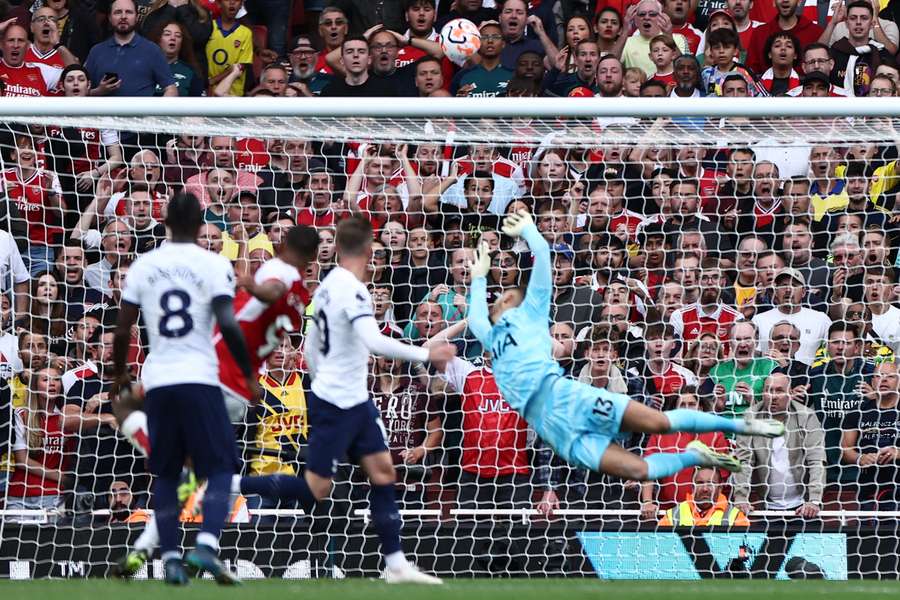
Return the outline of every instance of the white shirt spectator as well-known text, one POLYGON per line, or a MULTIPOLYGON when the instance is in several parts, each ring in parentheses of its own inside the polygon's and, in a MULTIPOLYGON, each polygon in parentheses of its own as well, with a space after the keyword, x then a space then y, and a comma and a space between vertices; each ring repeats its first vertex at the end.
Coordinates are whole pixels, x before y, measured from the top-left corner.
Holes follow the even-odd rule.
POLYGON ((775 324, 781 321, 788 321, 800 330, 800 346, 794 358, 807 365, 811 365, 814 360, 816 351, 826 336, 832 321, 823 313, 803 306, 798 312, 791 314, 786 314, 775 308, 760 314, 755 315, 752 320, 759 329, 759 338, 758 347, 761 353, 767 352, 769 343, 770 333, 775 324))
POLYGON ((4 292, 8 291, 12 285, 27 283, 30 279, 29 272, 26 268, 14 239, 7 231, 0 230, 0 286, 4 292))
POLYGON ((809 155, 812 145, 800 140, 795 140, 788 142, 784 142, 771 138, 764 138, 750 145, 755 154, 755 162, 766 161, 774 163, 778 167, 780 180, 785 180, 795 177, 807 177, 809 173, 809 155))
POLYGON ((789 456, 784 437, 772 439, 771 454, 771 467, 769 471, 767 506, 767 510, 785 510, 797 508, 804 503, 804 490, 794 477, 789 460, 789 456))
POLYGON ((886 312, 880 315, 872 314, 872 328, 875 333, 887 347, 888 345, 895 354, 900 354, 900 310, 895 306, 891 305, 886 312))

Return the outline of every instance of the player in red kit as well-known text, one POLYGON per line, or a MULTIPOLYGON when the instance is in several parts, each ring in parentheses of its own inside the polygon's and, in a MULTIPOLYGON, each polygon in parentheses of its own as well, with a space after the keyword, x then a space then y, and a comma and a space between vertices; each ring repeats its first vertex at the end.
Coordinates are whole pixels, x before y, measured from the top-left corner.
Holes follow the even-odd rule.
MULTIPOLYGON (((235 316, 242 331, 251 359, 251 367, 258 371, 269 355, 279 347, 284 332, 299 331, 306 305, 310 302, 310 294, 303 282, 301 274, 318 255, 319 236, 314 228, 300 225, 291 228, 285 236, 277 256, 264 263, 252 277, 238 280, 239 289, 234 301, 235 316)), ((213 337, 219 361, 219 374, 229 415, 233 422, 241 419, 251 399, 260 397, 256 390, 250 390, 246 379, 225 345, 218 331, 213 337)), ((146 416, 140 408, 141 401, 140 394, 129 391, 112 403, 122 433, 137 449, 148 456, 151 449, 146 442, 146 416)), ((159 543, 156 521, 153 517, 131 551, 117 563, 113 571, 118 576, 129 577, 135 574, 146 562, 159 543)), ((195 506, 199 506, 202 493, 195 500, 195 506)))
MULTIPOLYGON (((300 331, 303 316, 310 299, 310 294, 303 281, 301 273, 306 270, 308 263, 315 260, 318 252, 319 236, 314 228, 298 225, 288 231, 276 257, 265 262, 252 277, 242 278, 238 283, 241 288, 236 295, 234 303, 236 318, 241 328, 251 355, 252 367, 258 371, 270 354, 277 348, 285 332, 300 331)), ((242 417, 248 402, 253 396, 252 391, 247 388, 247 382, 220 335, 216 334, 214 341, 219 359, 220 381, 224 391, 229 415, 234 422, 242 417)))

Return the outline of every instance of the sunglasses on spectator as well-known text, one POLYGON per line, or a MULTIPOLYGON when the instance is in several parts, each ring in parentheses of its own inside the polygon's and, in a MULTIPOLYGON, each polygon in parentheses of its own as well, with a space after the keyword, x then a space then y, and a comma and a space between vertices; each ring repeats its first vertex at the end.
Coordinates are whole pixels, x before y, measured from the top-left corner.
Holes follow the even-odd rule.
POLYGON ((655 11, 642 11, 644 12, 639 12, 635 15, 640 18, 645 18, 649 17, 653 18, 658 17, 660 13, 655 11))
POLYGON ((505 268, 511 267, 515 265, 515 261, 511 258, 507 258, 502 260, 496 259, 492 261, 492 265, 496 267, 507 267, 505 268))
POLYGON ((372 254, 374 258, 383 259, 381 258, 386 258, 387 254, 386 250, 375 250, 372 254))
POLYGON ((775 342, 787 341, 794 342, 799 342, 800 340, 798 337, 783 335, 779 336, 776 336, 771 339, 775 342))
POLYGON ((47 22, 57 22, 58 18, 53 16, 47 15, 42 15, 32 19, 32 22, 38 22, 36 23, 47 22))

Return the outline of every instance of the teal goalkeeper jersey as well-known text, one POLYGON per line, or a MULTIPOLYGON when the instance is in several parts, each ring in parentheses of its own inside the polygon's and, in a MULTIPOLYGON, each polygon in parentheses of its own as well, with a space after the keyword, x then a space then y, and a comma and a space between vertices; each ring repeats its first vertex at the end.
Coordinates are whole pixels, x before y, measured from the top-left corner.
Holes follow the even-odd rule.
MULTIPOLYGON (((549 316, 552 291, 552 282, 549 246, 533 224, 523 231, 523 237, 527 242, 534 256, 534 265, 525 297, 521 305, 505 312, 499 321, 492 326, 489 319, 485 277, 476 278, 472 280, 469 316, 469 328, 483 345, 491 352, 492 367, 497 384, 505 400, 514 410, 527 417, 526 408, 546 377, 550 375, 563 375, 563 370, 552 357, 552 342, 549 330, 549 316)), ((540 429, 540 423, 531 423, 533 427, 540 429)))

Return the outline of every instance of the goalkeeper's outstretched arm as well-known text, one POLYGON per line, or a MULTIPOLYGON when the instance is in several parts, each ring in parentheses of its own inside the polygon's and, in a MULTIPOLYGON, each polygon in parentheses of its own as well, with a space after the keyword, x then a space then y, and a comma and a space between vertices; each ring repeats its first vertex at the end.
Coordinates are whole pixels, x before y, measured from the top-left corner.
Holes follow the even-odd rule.
POLYGON ((468 318, 468 327, 486 349, 491 347, 491 334, 492 326, 490 322, 487 300, 487 289, 486 276, 490 269, 490 260, 489 249, 483 241, 475 253, 475 260, 469 264, 471 278, 468 318))
POLYGON ((521 237, 527 242, 534 257, 534 262, 523 305, 540 319, 546 319, 549 315, 553 289, 549 246, 547 242, 538 231, 530 215, 524 209, 506 218, 502 228, 505 233, 512 237, 521 237))

